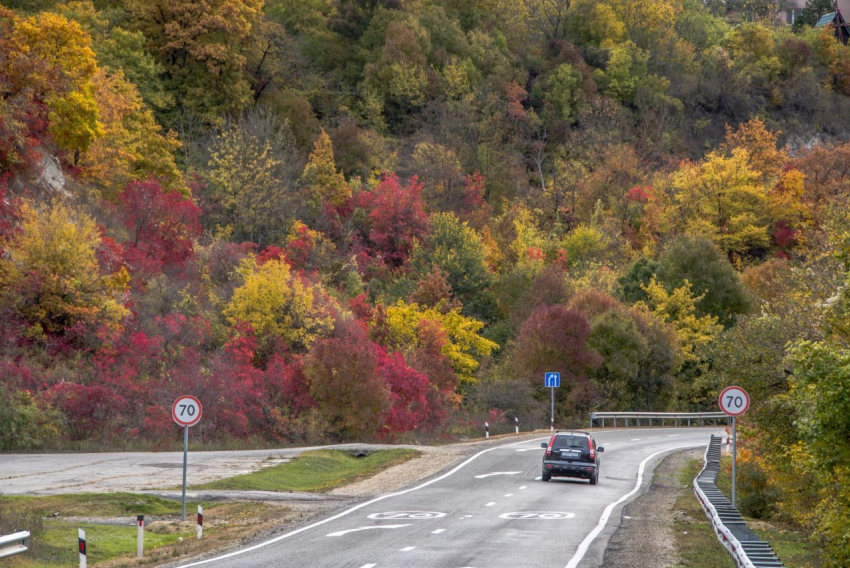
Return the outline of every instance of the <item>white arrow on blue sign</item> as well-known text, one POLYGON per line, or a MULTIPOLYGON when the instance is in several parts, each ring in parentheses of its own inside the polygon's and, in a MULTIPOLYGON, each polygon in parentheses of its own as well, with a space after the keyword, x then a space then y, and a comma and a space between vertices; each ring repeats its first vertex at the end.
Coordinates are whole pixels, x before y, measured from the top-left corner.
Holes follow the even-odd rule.
POLYGON ((560 387, 560 372, 546 372, 545 375, 545 387, 549 388, 550 387, 560 387))

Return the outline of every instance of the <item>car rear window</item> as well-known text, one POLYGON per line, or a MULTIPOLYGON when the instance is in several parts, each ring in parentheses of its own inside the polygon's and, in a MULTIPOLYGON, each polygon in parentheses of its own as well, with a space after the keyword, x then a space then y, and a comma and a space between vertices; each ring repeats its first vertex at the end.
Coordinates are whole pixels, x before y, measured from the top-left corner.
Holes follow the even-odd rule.
POLYGON ((566 435, 564 436, 556 436, 553 446, 553 449, 573 448, 579 448, 583 450, 589 450, 588 439, 586 436, 572 435, 566 435))

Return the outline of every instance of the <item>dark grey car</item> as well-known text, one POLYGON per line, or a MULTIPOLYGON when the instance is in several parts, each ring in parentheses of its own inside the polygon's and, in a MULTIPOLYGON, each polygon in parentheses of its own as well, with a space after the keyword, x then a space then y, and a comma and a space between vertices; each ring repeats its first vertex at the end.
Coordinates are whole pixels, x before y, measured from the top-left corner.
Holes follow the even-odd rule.
POLYGON ((604 447, 597 447, 595 441, 588 432, 572 431, 574 432, 558 432, 553 435, 549 443, 541 443, 541 447, 546 449, 543 459, 542 481, 548 481, 553 477, 567 477, 588 479, 591 485, 597 485, 599 478, 600 462, 599 453, 604 451, 604 447))

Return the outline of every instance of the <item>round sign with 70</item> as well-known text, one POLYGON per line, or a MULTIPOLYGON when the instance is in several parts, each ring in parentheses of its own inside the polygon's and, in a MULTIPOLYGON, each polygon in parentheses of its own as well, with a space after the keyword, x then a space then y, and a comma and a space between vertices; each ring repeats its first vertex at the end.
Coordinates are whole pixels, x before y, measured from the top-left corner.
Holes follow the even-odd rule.
POLYGON ((750 401, 748 393, 742 388, 737 386, 729 386, 720 393, 719 402, 720 407, 723 412, 730 416, 739 416, 745 413, 749 407, 750 401))
POLYGON ((177 398, 172 407, 172 416, 175 422, 182 426, 193 426, 201 419, 202 409, 201 403, 196 397, 189 395, 185 395, 177 398))

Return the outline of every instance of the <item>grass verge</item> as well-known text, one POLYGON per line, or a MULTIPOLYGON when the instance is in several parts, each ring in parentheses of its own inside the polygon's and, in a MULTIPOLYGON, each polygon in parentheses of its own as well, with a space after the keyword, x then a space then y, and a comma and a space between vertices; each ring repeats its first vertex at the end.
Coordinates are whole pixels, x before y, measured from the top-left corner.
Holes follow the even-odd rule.
POLYGON ((193 512, 199 504, 205 506, 205 539, 196 540, 194 514, 187 514, 187 522, 180 522, 180 502, 142 494, 122 493, 87 493, 36 497, 0 496, 0 527, 22 528, 31 532, 30 551, 2 561, 16 567, 65 566, 78 566, 77 529, 81 528, 86 531, 89 564, 103 566, 149 565, 158 564, 186 555, 203 553, 253 535, 258 531, 278 525, 294 515, 289 508, 261 503, 187 503, 187 512, 193 512), (140 561, 135 558, 137 531, 135 520, 137 513, 146 515, 145 557, 140 561))
POLYGON ((420 455, 418 451, 406 449, 393 449, 373 452, 363 457, 356 457, 350 453, 337 450, 320 450, 305 452, 292 461, 276 466, 267 467, 255 472, 194 486, 193 489, 287 491, 299 491, 322 492, 343 486, 420 455))
POLYGON ((674 517, 673 527, 675 536, 675 545, 681 559, 680 566, 688 568, 731 568, 735 565, 726 551, 715 536, 709 520, 702 509, 692 489, 693 480, 702 468, 704 462, 700 459, 690 459, 679 472, 679 480, 683 487, 679 490, 674 509, 677 513, 674 517))

